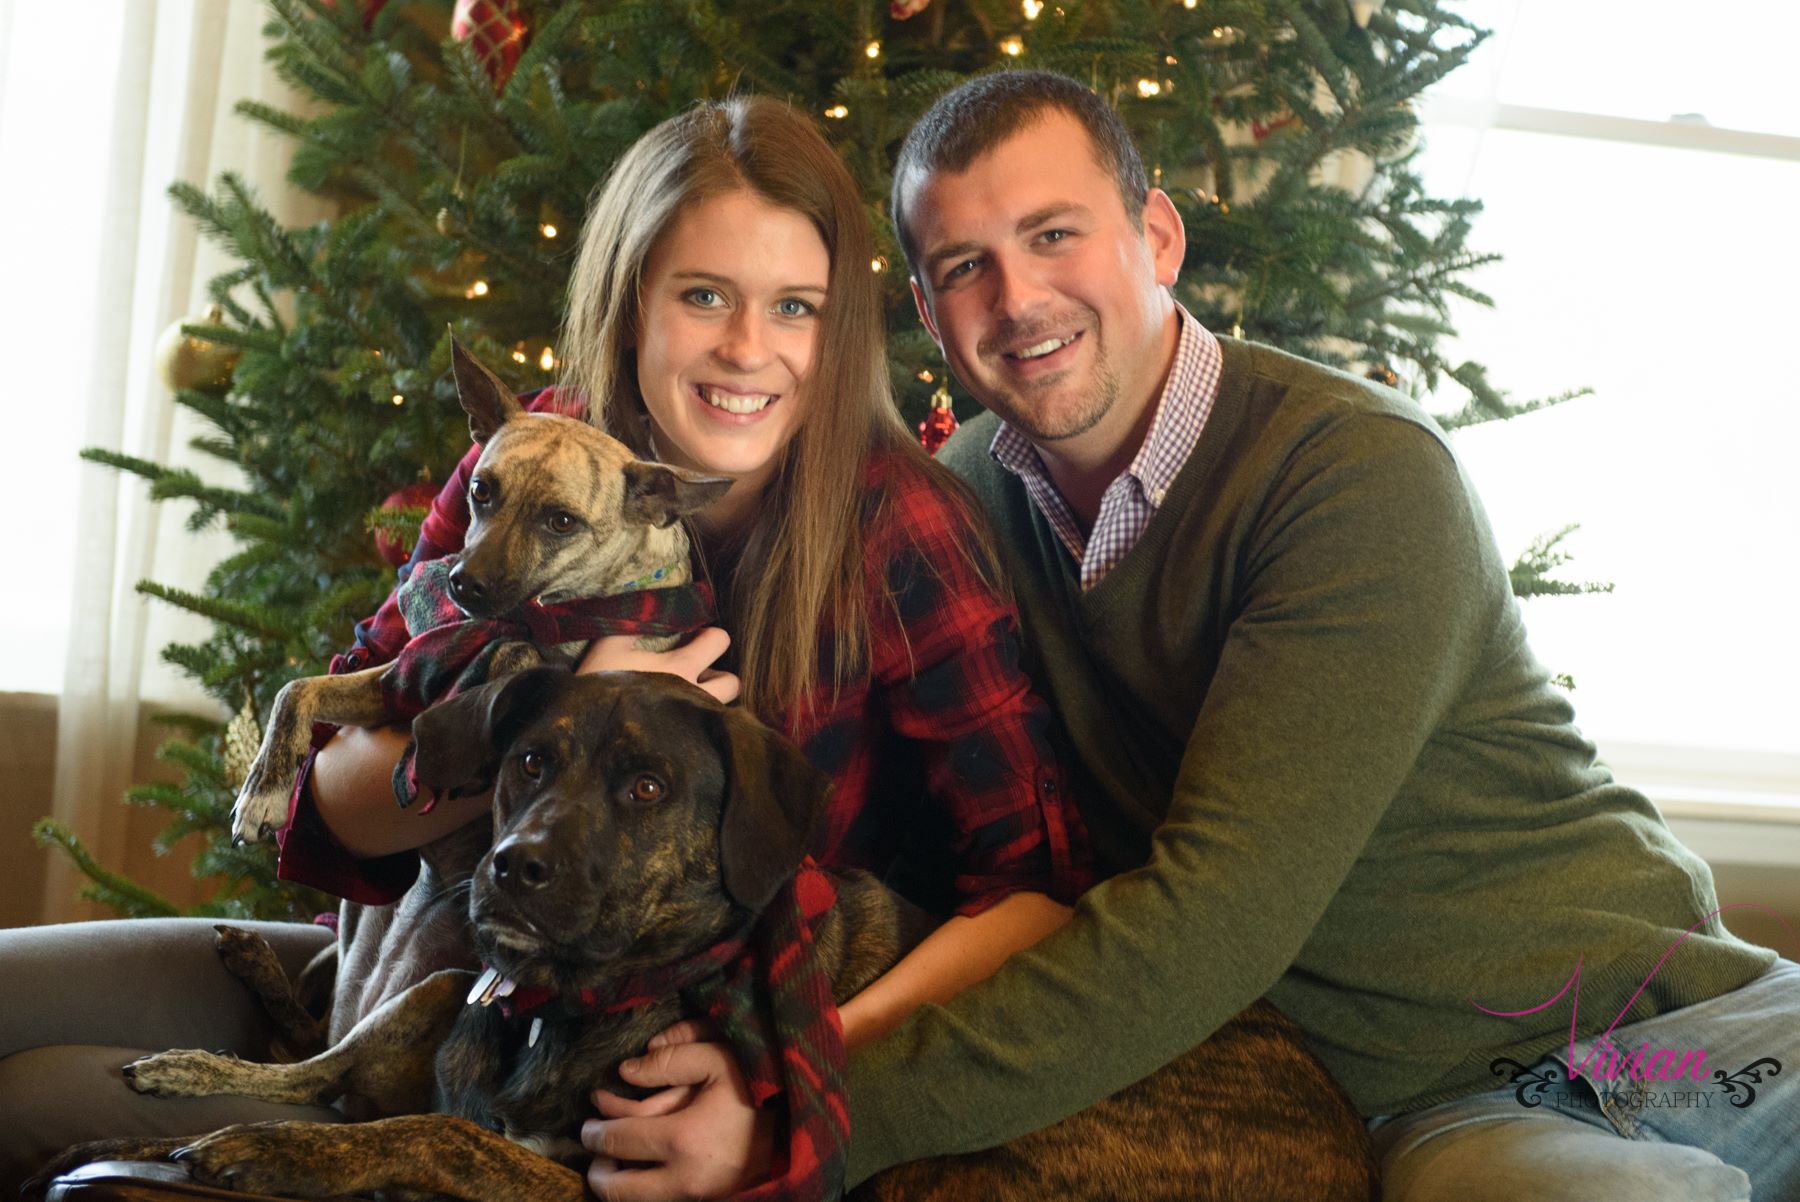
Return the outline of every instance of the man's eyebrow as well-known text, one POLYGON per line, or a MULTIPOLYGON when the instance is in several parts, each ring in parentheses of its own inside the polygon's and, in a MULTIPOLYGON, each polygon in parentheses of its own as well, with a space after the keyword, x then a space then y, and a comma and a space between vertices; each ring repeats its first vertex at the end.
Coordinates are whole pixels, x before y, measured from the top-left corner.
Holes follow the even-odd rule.
MULTIPOLYGON (((670 276, 671 280, 701 282, 729 286, 734 286, 736 282, 730 277, 716 273, 699 270, 673 271, 670 276)), ((779 287, 776 291, 787 293, 810 292, 825 296, 828 292, 826 285, 810 283, 795 283, 779 287)))
MULTIPOLYGON (((1058 218, 1068 216, 1087 218, 1091 216, 1091 210, 1086 206, 1071 202, 1056 202, 1040 208, 1020 218, 1015 224, 1015 232, 1022 234, 1058 218)), ((924 260, 928 271, 935 271, 944 261, 963 258, 978 252, 983 248, 979 242, 964 241, 950 244, 932 251, 924 260)))

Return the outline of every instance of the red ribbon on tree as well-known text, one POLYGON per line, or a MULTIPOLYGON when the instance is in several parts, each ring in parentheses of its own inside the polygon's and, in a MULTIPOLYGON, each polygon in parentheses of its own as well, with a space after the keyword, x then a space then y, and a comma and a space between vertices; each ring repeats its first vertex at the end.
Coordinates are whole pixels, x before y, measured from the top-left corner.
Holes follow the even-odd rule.
POLYGON ((528 29, 519 14, 519 0, 456 0, 451 27, 452 38, 470 43, 478 59, 493 81, 496 89, 504 88, 518 62, 528 38, 528 29))

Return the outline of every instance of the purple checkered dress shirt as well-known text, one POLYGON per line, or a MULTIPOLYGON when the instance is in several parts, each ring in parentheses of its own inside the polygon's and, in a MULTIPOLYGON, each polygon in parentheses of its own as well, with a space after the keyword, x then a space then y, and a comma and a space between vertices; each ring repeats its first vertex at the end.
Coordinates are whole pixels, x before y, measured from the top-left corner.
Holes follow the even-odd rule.
POLYGON ((1002 466, 1020 478, 1035 503, 1080 567, 1080 587, 1088 590, 1126 555, 1143 533, 1196 444, 1218 393, 1223 358, 1215 337, 1177 305, 1182 325, 1176 355, 1145 441, 1128 468, 1106 488, 1091 534, 1084 538, 1074 514, 1050 478, 1032 442, 1023 434, 1003 421, 990 446, 990 454, 1002 466))

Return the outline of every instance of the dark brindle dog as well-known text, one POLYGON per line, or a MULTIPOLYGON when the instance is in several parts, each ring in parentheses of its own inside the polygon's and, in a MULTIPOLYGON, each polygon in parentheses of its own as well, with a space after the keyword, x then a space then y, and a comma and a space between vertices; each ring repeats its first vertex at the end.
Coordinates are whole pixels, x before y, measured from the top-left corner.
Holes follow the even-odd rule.
MULTIPOLYGON (((421 779, 440 787, 473 787, 495 777, 494 843, 476 873, 469 908, 485 962, 521 985, 603 997, 648 970, 693 956, 748 927, 799 865, 827 796, 826 782, 790 742, 673 676, 575 675, 541 668, 495 682, 430 710, 415 722, 421 779)), ((138 1062, 137 1084, 167 1093, 238 1092, 299 1101, 361 1090, 399 1108, 439 1111, 356 1124, 277 1123, 235 1127, 195 1140, 123 1141, 71 1150, 56 1167, 102 1158, 181 1156, 200 1180, 241 1190, 319 1197, 381 1189, 398 1196, 440 1195, 480 1202, 583 1202, 585 1156, 573 1142, 596 1084, 626 1092, 615 1066, 685 1013, 679 997, 657 997, 629 1010, 549 1011, 535 1041, 492 1007, 465 1003, 474 974, 451 970, 434 976, 362 1022, 342 1045, 301 1065, 261 1066, 200 1052, 173 1052, 138 1062)), ((1088 1111, 992 1152, 909 1165, 874 1179, 866 1194, 879 1199, 1003 1202, 1048 1199, 1317 1202, 1373 1197, 1373 1174, 1362 1123, 1290 1022, 1260 1003, 1177 1062, 1088 1111)), ((866 873, 837 878, 839 901, 817 932, 817 951, 841 1001, 890 966, 920 932, 904 904, 866 873)))

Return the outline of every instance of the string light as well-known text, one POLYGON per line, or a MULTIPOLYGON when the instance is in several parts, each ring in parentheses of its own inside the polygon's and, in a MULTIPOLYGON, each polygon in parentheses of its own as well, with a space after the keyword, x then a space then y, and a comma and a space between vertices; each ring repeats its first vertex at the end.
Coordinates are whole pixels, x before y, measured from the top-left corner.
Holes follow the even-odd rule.
POLYGON ((1215 27, 1212 31, 1212 37, 1216 39, 1221 39, 1225 36, 1226 32, 1225 27, 1215 27))
POLYGON ((523 350, 515 349, 512 353, 512 358, 516 363, 523 364, 528 363, 528 357, 523 350))
POLYGON ((391 398, 391 403, 395 406, 399 406, 404 404, 405 399, 403 395, 399 393, 394 393, 391 398))
POLYGON ((879 40, 872 40, 864 47, 864 52, 867 57, 872 60, 878 58, 881 52, 881 44, 879 40))
POLYGON ((1170 54, 1165 56, 1165 63, 1168 65, 1176 65, 1178 61, 1174 55, 1170 54))
POLYGON ((1040 0, 1022 0, 1022 9, 1026 20, 1036 20, 1043 10, 1045 4, 1040 0))
POLYGON ((999 45, 1001 51, 1010 56, 1020 56, 1024 50, 1024 45, 1022 39, 1016 36, 1010 36, 1002 41, 999 45))
POLYGON ((472 299, 486 296, 489 291, 489 284, 484 280, 476 280, 464 294, 466 299, 472 299))
POLYGON ((888 265, 888 260, 883 256, 876 256, 871 262, 871 268, 873 272, 878 273, 885 271, 888 265))
POLYGON ((545 346, 539 358, 539 365, 541 369, 547 372, 553 370, 557 364, 551 347, 545 346))
POLYGON ((1139 97, 1146 98, 1158 95, 1162 90, 1161 86, 1157 81, 1149 79, 1139 79, 1136 84, 1139 97))
POLYGON ((1184 6, 1187 9, 1192 10, 1196 8, 1198 0, 1183 0, 1184 6))
POLYGON ((849 109, 841 103, 832 106, 824 110, 824 114, 827 118, 836 119, 842 119, 847 117, 849 109))
POLYGON ((545 223, 540 226, 540 231, 543 237, 547 239, 554 239, 558 234, 557 227, 553 224, 545 223))
POLYGON ((919 372, 917 378, 921 381, 927 383, 933 382, 935 378, 933 373, 928 368, 919 372))

